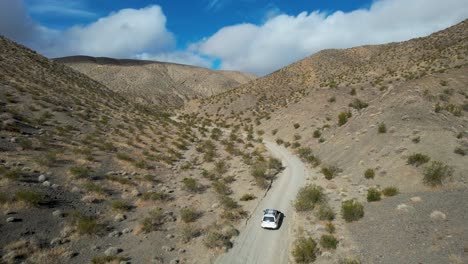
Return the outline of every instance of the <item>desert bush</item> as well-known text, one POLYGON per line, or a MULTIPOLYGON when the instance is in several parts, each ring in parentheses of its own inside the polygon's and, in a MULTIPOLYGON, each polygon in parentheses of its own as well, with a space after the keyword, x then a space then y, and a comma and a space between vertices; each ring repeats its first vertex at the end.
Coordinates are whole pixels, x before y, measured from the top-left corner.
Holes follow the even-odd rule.
POLYGON ((228 185, 223 181, 219 180, 215 180, 212 184, 212 186, 215 191, 216 192, 221 195, 228 195, 232 193, 232 191, 228 185))
POLYGON ((351 112, 347 111, 349 112, 341 112, 338 116, 338 125, 341 126, 342 126, 347 123, 348 119, 353 116, 352 115, 351 112))
POLYGON ((387 129, 385 123, 383 123, 383 122, 379 124, 378 129, 378 133, 383 134, 381 133, 386 133, 387 131, 387 129))
POLYGON ((327 180, 331 180, 332 179, 340 172, 341 172, 341 168, 340 170, 337 166, 331 165, 330 166, 322 167, 321 171, 324 175, 327 180))
POLYGON ((334 225, 331 221, 328 221, 325 226, 325 228, 328 233, 332 234, 334 233, 336 229, 334 225))
POLYGON ((320 241, 319 241, 322 248, 329 249, 336 249, 337 246, 339 242, 338 241, 333 235, 327 234, 325 234, 321 236, 320 241))
POLYGON ((36 160, 40 165, 49 167, 54 165, 57 161, 57 151, 49 151, 44 154, 41 154, 36 160))
POLYGON ((117 159, 127 161, 131 161, 133 160, 128 154, 124 153, 117 153, 116 156, 117 159))
POLYGON ((428 185, 433 186, 442 185, 444 181, 448 178, 452 176, 453 172, 453 169, 444 163, 439 161, 432 161, 424 170, 424 175, 423 182, 428 185))
POLYGON ((28 150, 33 149, 33 143, 30 139, 26 138, 22 138, 19 140, 19 144, 24 150, 28 150))
POLYGON ((7 171, 4 173, 4 177, 10 180, 15 181, 20 179, 22 175, 22 171, 16 168, 14 169, 5 170, 7 171))
POLYGON ((119 183, 125 185, 130 185, 134 184, 130 179, 119 176, 110 175, 106 175, 106 179, 110 181, 119 183))
POLYGON ((270 157, 268 160, 268 168, 271 169, 276 170, 280 170, 283 166, 281 160, 280 160, 276 158, 270 157))
POLYGON ((234 209, 239 207, 239 204, 233 199, 227 195, 221 195, 219 196, 220 204, 226 209, 234 209))
POLYGON ((146 192, 141 195, 142 200, 149 201, 147 200, 158 201, 165 201, 170 199, 170 198, 169 194, 162 192, 146 192))
POLYGON ((215 162, 215 169, 214 167, 215 172, 221 175, 225 174, 228 170, 228 166, 225 161, 221 160, 222 161, 215 162))
POLYGON ((412 140, 412 142, 416 144, 419 143, 421 138, 419 137, 421 136, 416 136, 418 137, 414 137, 412 140))
POLYGON ((352 96, 356 95, 356 89, 354 88, 352 88, 350 92, 350 95, 354 95, 352 96))
POLYGON ((141 230, 146 233, 159 230, 159 229, 164 223, 164 215, 161 209, 152 209, 148 214, 148 216, 143 219, 140 224, 141 224, 141 230))
POLYGON ((273 129, 272 131, 272 135, 276 135, 278 131, 278 129, 273 129))
POLYGON ((318 250, 316 242, 314 241, 312 237, 304 238, 305 237, 300 237, 295 241, 294 246, 292 253, 292 254, 294 258, 297 263, 310 263, 315 261, 318 250))
POLYGON ((132 206, 128 203, 125 201, 114 201, 112 204, 112 209, 115 211, 128 211, 130 210, 132 206))
POLYGON ((329 98, 328 101, 328 102, 332 103, 336 102, 336 98, 337 97, 333 96, 329 98))
POLYGON ((138 160, 140 161, 136 161, 132 164, 136 167, 141 169, 145 169, 149 167, 146 161, 144 160, 138 160))
POLYGON ((209 248, 221 248, 225 247, 226 248, 230 248, 232 247, 232 243, 230 241, 230 237, 225 235, 220 232, 216 230, 210 230, 205 236, 203 240, 204 245, 209 248))
POLYGON ((21 201, 33 206, 37 206, 43 203, 44 203, 48 202, 45 196, 42 192, 31 189, 24 189, 22 190, 16 191, 14 196, 16 200, 21 201))
POLYGON ((417 167, 425 163, 429 162, 430 159, 431 158, 426 155, 420 153, 417 153, 410 155, 407 160, 407 164, 413 165, 417 167))
POLYGON ((382 194, 383 194, 388 197, 397 195, 399 192, 397 188, 392 186, 391 187, 387 187, 382 190, 382 194))
POLYGON ((294 206, 297 212, 298 211, 309 211, 313 209, 314 209, 315 205, 323 201, 324 201, 325 197, 323 191, 323 190, 320 186, 314 185, 308 185, 300 189, 294 202, 294 206))
POLYGON ((193 222, 197 220, 201 215, 202 214, 198 211, 192 208, 182 208, 180 211, 181 219, 186 223, 193 222))
POLYGON ((102 194, 104 193, 104 189, 99 185, 93 182, 89 181, 87 181, 83 186, 86 191, 89 192, 93 192, 98 194, 102 194))
POLYGON ((360 110, 365 108, 368 107, 368 103, 364 102, 359 99, 355 99, 352 103, 349 104, 349 106, 355 109, 360 110))
POLYGON ((96 218, 88 216, 83 215, 76 211, 70 214, 70 219, 75 227, 76 227, 77 232, 82 235, 94 235, 100 233, 104 230, 104 226, 98 222, 96 218))
POLYGON ((96 256, 92 258, 90 263, 93 264, 102 264, 117 263, 126 262, 124 257, 116 256, 96 256))
POLYGON ((8 202, 9 202, 10 198, 8 197, 6 193, 1 192, 0 195, 0 205, 4 204, 8 202))
POLYGON ((84 166, 74 166, 70 168, 69 167, 69 171, 71 175, 77 178, 89 178, 91 173, 91 170, 84 166))
POLYGON ((256 197, 255 195, 248 193, 249 194, 244 194, 240 199, 240 201, 249 201, 255 199, 256 197))
POLYGON ((281 145, 285 142, 281 139, 279 137, 277 140, 276 138, 276 143, 279 145, 281 145))
POLYGON ((316 138, 320 138, 322 134, 320 130, 318 129, 316 129, 313 133, 313 137, 316 138))
POLYGON ((297 152, 300 158, 304 160, 310 164, 315 167, 319 165, 320 164, 320 160, 316 157, 314 155, 311 148, 308 147, 298 148, 297 152))
POLYGON ((183 186, 184 189, 190 192, 194 192, 192 193, 198 192, 202 189, 201 188, 200 184, 199 184, 197 179, 189 177, 187 178, 185 178, 182 180, 183 186))
POLYGON ((182 228, 180 232, 181 238, 181 240, 185 243, 187 243, 191 240, 201 235, 203 230, 195 226, 191 225, 187 225, 182 228))
POLYGON ((352 199, 353 200, 347 200, 342 202, 342 206, 341 211, 342 216, 345 220, 347 222, 357 221, 358 220, 364 216, 364 206, 356 200, 352 199))
POLYGON ((381 193, 378 189, 374 188, 369 188, 367 194, 367 200, 368 202, 379 201, 381 200, 381 193))
POLYGON ((350 257, 345 257, 347 258, 340 259, 338 263, 341 264, 361 264, 361 263, 358 259, 350 257))
POLYGON ((367 179, 373 179, 375 175, 375 173, 374 169, 368 168, 370 169, 367 169, 364 173, 364 177, 367 179))
POLYGON ((317 217, 321 220, 327 220, 329 221, 334 220, 335 216, 335 212, 333 210, 329 205, 323 204, 319 206, 317 213, 317 217))
POLYGON ((300 124, 298 123, 296 123, 293 125, 295 129, 298 129, 300 126, 300 124))

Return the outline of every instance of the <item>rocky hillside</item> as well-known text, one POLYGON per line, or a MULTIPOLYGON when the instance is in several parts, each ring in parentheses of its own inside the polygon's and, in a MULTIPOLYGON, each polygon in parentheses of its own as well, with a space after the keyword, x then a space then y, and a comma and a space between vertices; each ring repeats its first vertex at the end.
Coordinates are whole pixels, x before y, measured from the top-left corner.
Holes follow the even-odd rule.
POLYGON ((0 38, 0 263, 105 263, 127 261, 133 263, 183 263, 194 259, 206 263, 223 249, 229 248, 242 219, 256 206, 258 199, 271 182, 272 176, 279 168, 273 159, 269 159, 261 145, 256 142, 244 140, 238 127, 227 133, 209 120, 190 115, 171 119, 169 114, 153 106, 138 104, 81 73, 44 57, 1 36, 0 38), (255 163, 263 169, 262 174, 253 178, 249 170, 255 163))
POLYGON ((80 72, 105 85, 115 91, 138 102, 149 103, 164 106, 180 106, 185 102, 192 99, 203 98, 209 97, 226 91, 255 79, 255 76, 239 72, 229 71, 216 71, 204 68, 178 64, 150 61, 128 60, 122 60, 107 58, 98 58, 83 56, 74 56, 55 59, 56 62, 62 63, 80 72))
POLYGON ((327 196, 333 216, 326 210, 315 211, 313 215, 301 212, 296 219, 309 219, 297 223, 296 229, 298 236, 310 236, 319 241, 322 234, 327 234, 328 220, 332 220, 339 245, 337 251, 325 250, 318 263, 330 263, 330 257, 338 259, 350 254, 366 263, 420 262, 425 263, 463 263, 466 258, 466 241, 461 243, 468 230, 462 223, 467 211, 466 206, 456 203, 468 199, 468 19, 456 25, 423 38, 377 46, 365 46, 342 50, 325 50, 264 77, 217 96, 192 102, 186 106, 186 112, 197 111, 213 119, 243 126, 254 126, 256 134, 285 146, 311 164, 312 175, 309 183, 319 185, 327 196), (355 199, 365 206, 362 224, 348 224, 340 214, 343 201, 355 199), (412 244, 421 232, 429 232, 426 242, 434 247, 412 244), (371 224, 378 236, 366 231, 371 224), (446 199, 445 202, 425 202, 446 199), (408 239, 401 243, 399 236, 408 239), (397 197, 387 198, 398 193, 397 197), (420 257, 414 256, 417 251, 420 257))

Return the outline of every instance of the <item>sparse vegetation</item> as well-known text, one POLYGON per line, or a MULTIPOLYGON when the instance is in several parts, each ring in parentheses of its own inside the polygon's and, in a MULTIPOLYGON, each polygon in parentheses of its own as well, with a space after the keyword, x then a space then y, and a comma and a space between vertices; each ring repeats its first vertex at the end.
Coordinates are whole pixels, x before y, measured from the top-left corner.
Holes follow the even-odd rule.
POLYGON ((340 170, 337 166, 331 165, 330 166, 322 167, 321 171, 323 175, 324 175, 327 180, 330 180, 334 178, 337 174, 341 172, 341 168, 340 170))
POLYGON ((164 216, 162 210, 158 209, 154 209, 149 212, 147 217, 144 218, 141 222, 141 229, 144 233, 148 233, 153 231, 157 231, 164 223, 164 216))
POLYGON ((341 112, 338 117, 338 125, 341 126, 342 126, 347 123, 349 118, 353 116, 352 115, 351 112, 347 111, 349 112, 341 112))
POLYGON ((359 99, 355 99, 352 103, 349 104, 349 106, 355 109, 360 110, 368 107, 368 103, 364 102, 359 99))
POLYGON ((70 168, 69 171, 71 175, 77 178, 89 178, 91 173, 91 170, 84 166, 74 166, 70 168))
POLYGON ((423 182, 428 185, 431 186, 435 186, 442 185, 445 180, 451 177, 453 173, 453 169, 444 163, 439 161, 432 161, 428 166, 424 168, 424 175, 423 182))
POLYGON ((192 193, 198 192, 202 189, 201 188, 200 184, 199 184, 197 179, 189 177, 190 178, 185 178, 182 180, 183 186, 184 189, 190 192, 194 192, 192 193))
POLYGON ((367 169, 364 173, 364 177, 367 179, 373 179, 375 177, 375 173, 374 169, 371 168, 367 169))
POLYGON ((346 222, 350 222, 359 220, 360 219, 364 216, 364 207, 361 203, 354 199, 350 200, 347 200, 342 202, 342 204, 341 213, 346 222))
POLYGON ((248 201, 256 199, 256 196, 252 194, 248 193, 249 194, 244 194, 240 199, 240 201, 248 201))
POLYGON ((329 205, 325 204, 321 204, 318 209, 317 213, 317 217, 321 220, 326 220, 331 221, 335 219, 335 213, 331 207, 329 205))
POLYGON ((196 210, 192 208, 184 208, 180 210, 180 212, 181 218, 183 222, 187 223, 196 221, 201 215, 201 213, 196 210))
POLYGON ((326 249, 336 249, 336 248, 338 244, 338 240, 332 235, 328 234, 323 234, 320 239, 320 243, 321 247, 325 248, 326 249))
POLYGON ((292 253, 296 262, 299 263, 310 263, 315 261, 316 259, 316 255, 318 252, 317 244, 313 239, 312 237, 304 238, 305 237, 300 237, 295 241, 294 246, 292 253))
POLYGON ((381 192, 376 188, 369 188, 367 194, 367 200, 368 202, 379 201, 381 200, 381 192))
POLYGON ((293 125, 295 129, 298 129, 300 126, 300 124, 298 123, 296 123, 293 125))
POLYGON ((35 189, 24 189, 16 192, 15 193, 15 199, 27 203, 28 205, 37 206, 46 202, 47 202, 47 200, 45 196, 42 192, 34 190, 35 189))
POLYGON ((408 157, 407 164, 413 165, 417 167, 430 161, 430 157, 426 155, 420 153, 417 153, 413 154, 408 157))
POLYGON ((320 186, 314 185, 307 185, 299 190, 295 201, 294 204, 296 211, 309 211, 314 209, 315 205, 323 201, 324 201, 325 197, 323 191, 323 190, 320 186))
POLYGON ((382 190, 382 194, 388 197, 394 196, 398 194, 399 192, 397 188, 392 186, 391 187, 387 187, 382 190))
POLYGON ((378 126, 378 133, 381 134, 388 132, 387 131, 387 129, 385 123, 382 122, 382 124, 381 122, 378 126))
POLYGON ((128 211, 130 210, 132 206, 128 203, 125 201, 119 200, 121 201, 114 201, 112 204, 112 209, 116 211, 120 211, 125 212, 123 211, 128 211))

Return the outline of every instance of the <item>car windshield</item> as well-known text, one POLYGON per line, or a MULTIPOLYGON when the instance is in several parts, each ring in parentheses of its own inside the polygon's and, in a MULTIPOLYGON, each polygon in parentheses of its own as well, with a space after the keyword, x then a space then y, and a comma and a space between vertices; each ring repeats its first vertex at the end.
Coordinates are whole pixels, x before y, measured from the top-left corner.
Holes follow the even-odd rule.
POLYGON ((265 222, 274 222, 274 220, 275 222, 274 217, 271 217, 267 216, 269 217, 264 217, 263 220, 265 222))

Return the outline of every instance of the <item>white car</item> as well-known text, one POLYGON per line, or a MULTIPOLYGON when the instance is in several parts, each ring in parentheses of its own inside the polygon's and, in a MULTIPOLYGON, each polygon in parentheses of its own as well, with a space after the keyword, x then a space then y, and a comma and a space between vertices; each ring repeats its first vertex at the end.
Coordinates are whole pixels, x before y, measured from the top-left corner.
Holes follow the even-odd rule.
POLYGON ((263 217, 261 223, 261 227, 267 229, 277 229, 279 226, 279 221, 281 217, 281 213, 277 210, 273 209, 267 209, 262 212, 264 212, 263 217))

